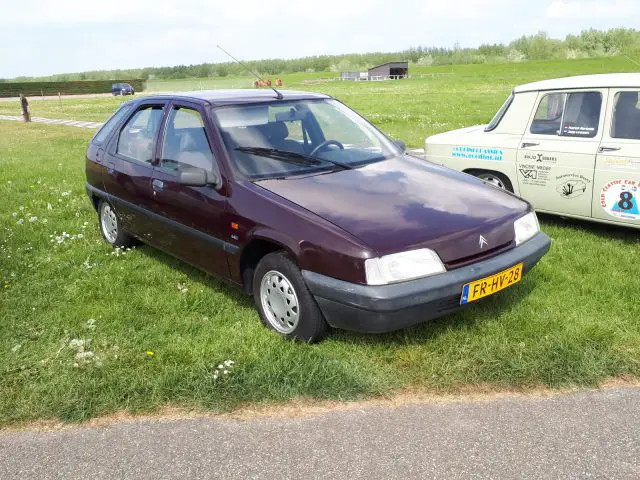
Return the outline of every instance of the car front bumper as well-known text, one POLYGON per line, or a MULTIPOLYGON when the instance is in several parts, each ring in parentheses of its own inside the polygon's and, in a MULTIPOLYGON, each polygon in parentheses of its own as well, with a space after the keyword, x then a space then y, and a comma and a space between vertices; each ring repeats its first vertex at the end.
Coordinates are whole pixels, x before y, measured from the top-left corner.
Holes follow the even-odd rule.
POLYGON ((373 286, 350 283, 306 270, 302 271, 303 277, 309 289, 314 296, 327 322, 334 327, 349 330, 372 333, 388 332, 426 321, 454 311, 467 305, 460 305, 461 292, 464 284, 495 274, 520 263, 524 264, 524 274, 528 272, 550 248, 551 241, 544 233, 540 232, 527 242, 499 255, 467 266, 429 277, 389 285, 373 286))

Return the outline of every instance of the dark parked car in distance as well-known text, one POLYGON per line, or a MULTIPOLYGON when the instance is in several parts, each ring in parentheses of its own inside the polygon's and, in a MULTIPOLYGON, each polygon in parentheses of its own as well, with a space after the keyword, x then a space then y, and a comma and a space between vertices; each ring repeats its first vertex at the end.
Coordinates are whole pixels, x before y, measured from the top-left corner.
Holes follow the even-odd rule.
POLYGON ((119 95, 134 95, 135 93, 134 89, 130 84, 126 83, 116 83, 112 84, 112 93, 114 96, 119 95))
POLYGON ((147 97, 124 103, 95 135, 88 148, 86 165, 87 193, 97 212, 103 238, 113 247, 126 247, 137 241, 145 242, 244 289, 253 296, 262 322, 286 337, 312 342, 320 340, 331 327, 367 332, 387 332, 438 317, 519 282, 549 249, 550 239, 540 231, 535 213, 527 202, 471 176, 406 155, 400 142, 392 141, 369 122, 337 100, 323 94, 287 91, 277 96, 271 91, 222 90, 147 97))

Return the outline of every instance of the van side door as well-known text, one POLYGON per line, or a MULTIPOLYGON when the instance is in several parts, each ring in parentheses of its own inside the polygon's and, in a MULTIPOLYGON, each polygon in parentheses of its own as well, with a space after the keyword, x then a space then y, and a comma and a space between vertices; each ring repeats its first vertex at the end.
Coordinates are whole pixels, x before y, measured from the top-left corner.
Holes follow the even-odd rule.
POLYGON ((521 141, 517 156, 517 176, 521 196, 530 201, 537 210, 584 217, 591 217, 591 211, 593 184, 596 156, 600 143, 607 99, 608 89, 591 89, 585 90, 551 91, 539 92, 537 106, 533 111, 528 128, 521 141))
POLYGON ((640 227, 640 109, 638 100, 640 88, 625 88, 623 89, 611 89, 609 106, 607 110, 606 125, 602 141, 597 155, 594 184, 593 217, 597 219, 633 225, 640 227))

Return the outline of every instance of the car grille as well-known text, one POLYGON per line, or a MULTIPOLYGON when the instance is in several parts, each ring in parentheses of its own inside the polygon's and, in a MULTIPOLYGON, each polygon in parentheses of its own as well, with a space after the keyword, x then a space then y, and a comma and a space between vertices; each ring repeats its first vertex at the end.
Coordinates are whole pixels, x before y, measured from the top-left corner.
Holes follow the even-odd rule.
POLYGON ((511 241, 495 247, 470 256, 460 258, 455 260, 451 262, 447 262, 445 265, 448 270, 459 268, 481 260, 487 259, 497 255, 509 249, 513 246, 514 242, 511 241))

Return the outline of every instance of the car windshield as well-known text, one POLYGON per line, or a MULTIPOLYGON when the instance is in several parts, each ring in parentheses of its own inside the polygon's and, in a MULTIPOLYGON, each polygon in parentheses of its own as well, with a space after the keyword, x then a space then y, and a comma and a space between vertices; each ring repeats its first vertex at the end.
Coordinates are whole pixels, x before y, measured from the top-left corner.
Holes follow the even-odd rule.
POLYGON ((330 170, 355 168, 373 162, 388 159, 401 154, 400 149, 384 135, 356 113, 336 100, 322 99, 318 100, 275 100, 270 103, 253 104, 215 108, 214 114, 236 173, 251 180, 291 176, 324 172, 330 170))

